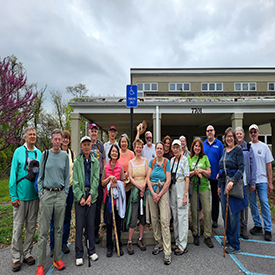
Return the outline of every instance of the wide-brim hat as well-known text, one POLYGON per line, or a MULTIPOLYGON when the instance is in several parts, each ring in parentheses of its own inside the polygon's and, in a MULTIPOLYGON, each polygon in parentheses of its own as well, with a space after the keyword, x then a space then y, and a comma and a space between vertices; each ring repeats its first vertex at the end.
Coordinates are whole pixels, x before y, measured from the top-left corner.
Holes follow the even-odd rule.
POLYGON ((143 120, 143 122, 138 125, 140 128, 140 135, 144 133, 145 132, 147 128, 147 124, 145 120, 143 120))

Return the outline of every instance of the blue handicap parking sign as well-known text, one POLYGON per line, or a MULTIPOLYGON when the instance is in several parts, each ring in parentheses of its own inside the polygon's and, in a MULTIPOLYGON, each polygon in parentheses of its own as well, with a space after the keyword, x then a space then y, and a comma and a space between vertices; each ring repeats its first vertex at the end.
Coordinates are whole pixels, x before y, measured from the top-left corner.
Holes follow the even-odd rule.
POLYGON ((137 107, 137 85, 127 85, 126 88, 126 107, 137 107))

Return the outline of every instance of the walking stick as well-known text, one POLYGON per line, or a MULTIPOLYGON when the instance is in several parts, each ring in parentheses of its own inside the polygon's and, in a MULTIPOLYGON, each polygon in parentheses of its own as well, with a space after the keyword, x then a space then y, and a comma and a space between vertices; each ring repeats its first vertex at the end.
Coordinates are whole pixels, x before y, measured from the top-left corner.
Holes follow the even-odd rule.
POLYGON ((112 212, 113 222, 115 237, 116 242, 117 254, 119 258, 120 256, 120 252, 118 240, 117 230, 115 218, 114 208, 113 199, 113 191, 111 187, 110 190, 111 198, 112 212))
POLYGON ((90 257, 89 252, 89 240, 87 237, 87 251, 88 263, 88 267, 91 267, 90 257))
POLYGON ((228 209, 229 194, 229 190, 227 190, 227 194, 226 209, 225 224, 224 228, 224 232, 223 247, 223 257, 225 257, 225 240, 227 225, 228 209))
POLYGON ((199 191, 200 179, 198 176, 197 187, 197 240, 199 243, 199 191))
POLYGON ((84 233, 86 241, 87 254, 88 260, 88 267, 92 267, 91 266, 89 251, 89 247, 90 247, 88 235, 87 230, 87 224, 88 214, 90 209, 88 206, 85 213, 85 233, 84 233))

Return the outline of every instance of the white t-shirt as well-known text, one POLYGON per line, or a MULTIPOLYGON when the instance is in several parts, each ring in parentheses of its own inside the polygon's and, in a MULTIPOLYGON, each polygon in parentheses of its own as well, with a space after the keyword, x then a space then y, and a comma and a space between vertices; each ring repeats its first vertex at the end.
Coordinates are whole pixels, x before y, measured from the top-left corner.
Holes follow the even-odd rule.
POLYGON ((149 148, 147 145, 147 143, 143 148, 142 153, 142 157, 144 157, 148 159, 148 161, 149 163, 151 159, 155 157, 156 157, 155 146, 155 144, 151 144, 153 145, 149 148))
POLYGON ((260 141, 256 143, 252 143, 251 141, 251 146, 253 149, 254 154, 256 163, 257 170, 256 173, 256 184, 258 183, 262 183, 267 182, 267 175, 266 168, 266 164, 271 162, 274 160, 270 150, 266 144, 260 141))

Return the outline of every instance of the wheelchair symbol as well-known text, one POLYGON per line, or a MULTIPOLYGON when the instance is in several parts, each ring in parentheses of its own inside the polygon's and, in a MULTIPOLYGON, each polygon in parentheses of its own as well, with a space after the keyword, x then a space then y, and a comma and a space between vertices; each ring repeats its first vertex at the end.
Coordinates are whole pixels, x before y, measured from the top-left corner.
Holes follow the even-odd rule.
POLYGON ((131 86, 130 89, 129 93, 131 96, 135 94, 135 90, 134 92, 131 86))

